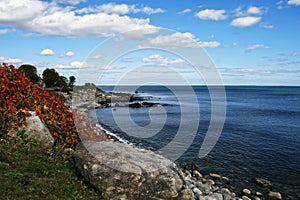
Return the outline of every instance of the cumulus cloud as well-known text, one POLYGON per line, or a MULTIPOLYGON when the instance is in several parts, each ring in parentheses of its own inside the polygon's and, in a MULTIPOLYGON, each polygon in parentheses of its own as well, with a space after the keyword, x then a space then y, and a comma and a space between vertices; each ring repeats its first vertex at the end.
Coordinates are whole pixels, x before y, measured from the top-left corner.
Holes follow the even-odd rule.
POLYGON ((242 28, 252 26, 258 23, 261 19, 261 17, 248 16, 246 17, 240 17, 233 20, 232 21, 230 24, 232 26, 234 26, 242 28))
POLYGON ((289 5, 293 5, 300 6, 300 0, 289 0, 287 4, 289 5))
POLYGON ((122 13, 131 12, 144 12, 150 14, 162 12, 164 11, 161 9, 155 9, 148 7, 129 6, 129 11, 126 10, 126 4, 105 4, 99 7, 103 10, 86 9, 85 12, 78 10, 74 7, 71 6, 63 7, 58 4, 52 2, 52 3, 43 2, 38 0, 4 0, 0 2, 0 24, 8 25, 14 28, 46 35, 56 35, 80 37, 102 37, 111 36, 126 31, 147 28, 154 28, 156 27, 150 24, 150 18, 136 18, 125 15, 121 15, 122 13))
POLYGON ((211 41, 205 42, 201 41, 195 37, 192 33, 187 32, 185 33, 184 33, 177 32, 170 35, 166 35, 158 36, 154 38, 148 39, 148 43, 152 46, 173 48, 176 47, 184 47, 195 48, 208 47, 213 48, 217 47, 221 45, 219 42, 215 41, 211 41))
POLYGON ((267 9, 262 8, 264 7, 249 6, 248 9, 244 10, 243 10, 241 6, 240 6, 236 8, 234 12, 235 12, 236 17, 241 17, 257 15, 262 15, 265 11, 267 9))
POLYGON ((247 14, 252 15, 261 15, 263 13, 262 8, 261 8, 254 6, 250 6, 247 11, 247 14))
POLYGON ((23 62, 21 59, 17 58, 8 58, 1 56, 0 57, 0 63, 15 64, 19 64, 23 62))
POLYGON ((175 58, 165 57, 161 55, 157 54, 153 54, 155 55, 150 55, 152 56, 142 58, 142 61, 145 63, 150 63, 160 65, 176 65, 185 63, 185 61, 183 59, 179 58, 175 58))
POLYGON ((67 57, 70 57, 75 55, 75 53, 71 51, 70 51, 66 52, 67 53, 63 56, 67 57))
POLYGON ((43 56, 52 56, 57 54, 51 49, 47 48, 45 49, 43 49, 39 54, 43 56))
POLYGON ((199 18, 199 19, 208 20, 214 20, 216 21, 226 19, 226 14, 225 16, 226 11, 222 9, 222 10, 206 9, 201 11, 200 11, 195 14, 195 16, 199 18))
POLYGON ((266 49, 271 48, 269 46, 262 44, 255 44, 250 46, 245 50, 248 52, 252 51, 256 49, 262 48, 266 49))
POLYGON ((178 14, 183 15, 187 13, 189 13, 193 10, 189 9, 185 9, 179 12, 178 13, 178 14))
POLYGON ((1 1, 0 2, 0 14, 1 12, 0 19, 0 24, 20 23, 34 19, 37 16, 41 15, 48 3, 44 3, 38 0, 21 0, 23 1, 17 0, 3 0, 1 1))

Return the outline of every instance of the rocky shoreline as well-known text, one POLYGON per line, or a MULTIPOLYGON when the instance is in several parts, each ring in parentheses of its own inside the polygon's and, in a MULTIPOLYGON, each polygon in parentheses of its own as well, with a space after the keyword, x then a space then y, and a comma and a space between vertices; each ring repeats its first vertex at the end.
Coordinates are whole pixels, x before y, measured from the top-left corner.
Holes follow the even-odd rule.
MULTIPOLYGON (((193 197, 190 199, 199 200, 228 200, 232 199, 241 200, 245 200, 283 199, 282 195, 278 192, 271 190, 272 184, 270 181, 258 178, 252 179, 255 183, 261 186, 264 192, 256 191, 251 191, 245 187, 242 191, 236 192, 232 192, 229 188, 225 187, 226 183, 230 181, 227 177, 212 173, 208 175, 203 175, 197 167, 185 167, 182 171, 183 178, 187 189, 193 192, 193 197), (265 188, 269 188, 267 193, 265 188)), ((87 85, 83 86, 77 86, 73 93, 72 98, 66 98, 68 99, 67 103, 70 104, 72 109, 78 110, 86 114, 88 110, 98 108, 112 107, 127 106, 137 108, 147 106, 157 106, 158 104, 145 101, 143 103, 144 98, 133 94, 121 93, 116 93, 106 92, 98 88, 94 85, 87 85), (110 104, 111 101, 119 103, 110 104)), ((121 142, 118 138, 105 132, 105 130, 101 129, 104 133, 108 134, 110 140, 116 142, 121 142)))

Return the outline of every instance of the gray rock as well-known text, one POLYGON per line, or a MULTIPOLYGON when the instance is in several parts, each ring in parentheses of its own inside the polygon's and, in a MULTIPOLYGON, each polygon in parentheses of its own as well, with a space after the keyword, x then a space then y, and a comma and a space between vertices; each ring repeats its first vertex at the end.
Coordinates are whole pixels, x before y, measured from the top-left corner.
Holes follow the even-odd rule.
POLYGON ((208 194, 209 194, 211 188, 209 184, 205 183, 205 184, 200 181, 197 181, 195 184, 203 193, 208 194))
POLYGON ((223 195, 220 193, 214 193, 210 195, 205 197, 206 200, 223 200, 223 195))
POLYGON ((193 191, 196 197, 199 198, 201 197, 203 193, 202 194, 201 190, 195 187, 194 189, 193 187, 193 191))
POLYGON ((176 199, 189 200, 194 199, 193 193, 186 185, 181 170, 178 169, 175 164, 163 157, 147 150, 140 151, 126 144, 122 143, 104 142, 96 143, 92 143, 79 144, 74 154, 76 168, 83 176, 87 180, 96 188, 101 191, 103 196, 108 199, 176 199))
POLYGON ((252 194, 250 193, 252 192, 248 189, 246 188, 242 190, 243 194, 248 195, 252 194))
POLYGON ((45 125, 43 121, 37 116, 36 117, 35 112, 30 112, 32 116, 27 117, 26 120, 27 126, 23 129, 25 130, 25 134, 27 134, 29 138, 35 139, 37 141, 42 142, 40 143, 47 147, 52 147, 54 144, 54 139, 48 129, 45 125))

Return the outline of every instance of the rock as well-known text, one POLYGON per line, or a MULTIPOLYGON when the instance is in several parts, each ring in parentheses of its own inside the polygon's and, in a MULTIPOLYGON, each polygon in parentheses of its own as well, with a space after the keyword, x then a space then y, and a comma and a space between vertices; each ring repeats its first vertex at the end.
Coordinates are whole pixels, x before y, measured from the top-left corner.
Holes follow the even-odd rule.
POLYGON ((248 189, 246 188, 242 190, 243 194, 250 195, 251 193, 252 192, 248 189))
POLYGON ((194 189, 192 190, 197 198, 201 198, 199 197, 203 194, 200 189, 199 189, 195 187, 196 188, 192 188, 194 189))
POLYGON ((255 195, 258 196, 262 196, 262 193, 260 192, 255 192, 255 195))
POLYGON ((242 196, 242 200, 252 200, 250 198, 246 196, 242 196))
POLYGON ((194 170, 193 169, 193 174, 198 180, 202 178, 202 175, 198 172, 200 171, 194 170))
POLYGON ((42 144, 46 147, 52 147, 54 144, 54 139, 48 129, 45 125, 43 121, 37 116, 36 117, 35 112, 30 112, 32 116, 27 117, 26 120, 27 125, 24 130, 25 130, 25 134, 27 134, 29 138, 30 138, 34 139, 42 144))
POLYGON ((220 179, 218 178, 222 178, 220 175, 213 173, 208 174, 211 176, 209 177, 220 179))
POLYGON ((210 195, 205 197, 206 200, 223 200, 223 195, 219 193, 214 193, 210 195))
POLYGON ((252 198, 255 200, 261 200, 259 197, 255 196, 252 198))
POLYGON ((270 191, 268 194, 269 197, 275 199, 282 199, 282 197, 280 193, 278 192, 276 192, 270 191))
POLYGON ((209 179, 204 182, 208 184, 211 186, 215 185, 215 182, 213 180, 209 179))
POLYGON ((121 197, 127 199, 178 199, 189 200, 194 198, 193 192, 186 186, 182 172, 176 166, 176 165, 165 158, 148 150, 139 151, 125 143, 103 142, 96 143, 90 142, 86 142, 78 145, 74 154, 76 168, 81 173, 83 177, 99 190, 106 199, 120 199, 121 197))
POLYGON ((266 187, 272 187, 273 185, 270 181, 263 179, 259 178, 255 178, 254 177, 253 182, 261 186, 266 187))
POLYGON ((200 181, 197 181, 195 184, 203 193, 208 194, 209 194, 211 188, 209 184, 205 183, 205 184, 200 181))

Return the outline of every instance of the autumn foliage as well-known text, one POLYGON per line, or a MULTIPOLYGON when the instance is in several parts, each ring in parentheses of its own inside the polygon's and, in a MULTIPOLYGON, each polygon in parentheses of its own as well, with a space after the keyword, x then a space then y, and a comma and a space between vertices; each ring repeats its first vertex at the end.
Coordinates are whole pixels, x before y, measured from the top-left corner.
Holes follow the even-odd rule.
POLYGON ((64 147, 75 147, 80 141, 79 135, 74 122, 73 114, 75 114, 75 119, 79 123, 75 124, 79 127, 81 139, 88 140, 92 140, 96 141, 105 139, 105 135, 100 133, 95 127, 93 122, 83 115, 79 114, 74 111, 74 113, 70 112, 69 106, 66 106, 63 98, 52 95, 41 86, 34 84, 13 66, 0 66, 0 117, 2 118, 2 122, 0 122, 0 130, 4 136, 11 128, 16 130, 25 125, 26 114, 27 116, 29 111, 36 111, 36 113, 45 123, 55 140, 56 145, 60 145, 64 147))

